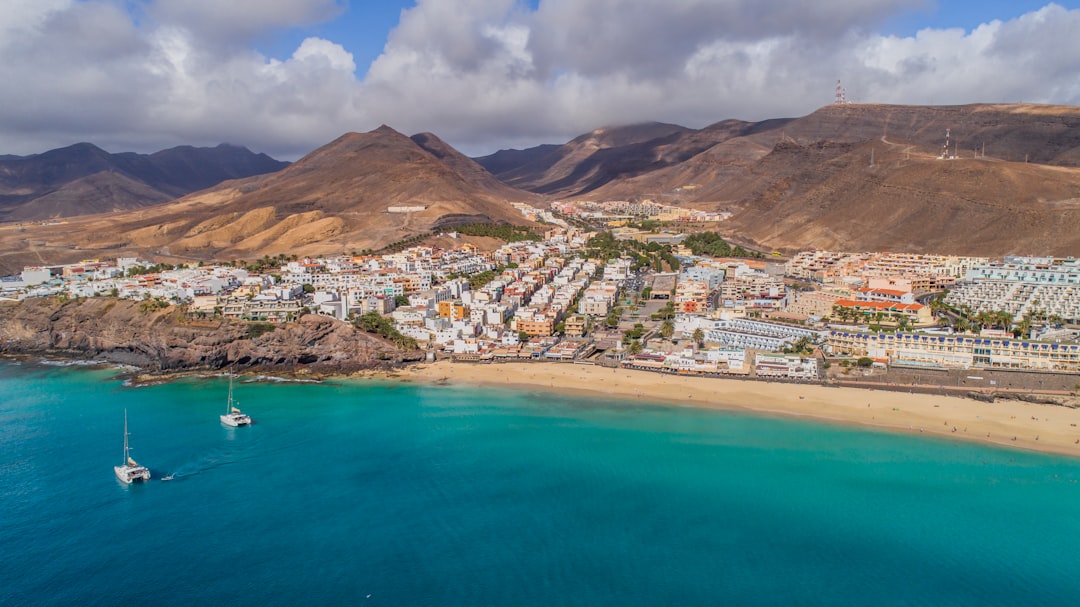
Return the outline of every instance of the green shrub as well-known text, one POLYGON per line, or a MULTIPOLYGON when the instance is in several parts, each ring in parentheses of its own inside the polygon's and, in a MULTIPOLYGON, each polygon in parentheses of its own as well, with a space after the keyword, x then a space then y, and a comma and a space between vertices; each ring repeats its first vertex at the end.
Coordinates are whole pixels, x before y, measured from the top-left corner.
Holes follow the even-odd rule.
POLYGON ((247 330, 249 339, 255 339, 267 333, 272 332, 276 329, 276 325, 271 323, 259 322, 252 322, 248 324, 247 330))

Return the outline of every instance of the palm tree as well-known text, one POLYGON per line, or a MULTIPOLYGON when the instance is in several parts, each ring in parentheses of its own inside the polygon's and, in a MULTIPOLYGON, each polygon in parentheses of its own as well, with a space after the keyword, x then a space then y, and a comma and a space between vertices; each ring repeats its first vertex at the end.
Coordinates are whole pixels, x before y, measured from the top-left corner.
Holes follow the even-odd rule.
POLYGON ((665 339, 670 339, 674 333, 674 323, 669 319, 662 322, 660 328, 660 332, 661 336, 665 339))
POLYGON ((1007 312, 1002 310, 996 313, 998 321, 1000 325, 1003 330, 1008 331, 1012 327, 1014 316, 1007 312))
POLYGON ((841 306, 837 305, 833 305, 832 309, 833 311, 832 316, 841 322, 846 322, 846 309, 841 306))
POLYGON ((893 315, 896 322, 897 331, 901 331, 907 329, 909 325, 909 320, 907 316, 903 314, 898 313, 893 315))
POLYGON ((1018 325, 1022 337, 1030 338, 1033 324, 1031 314, 1026 312, 1018 325))
POLYGON ((703 347, 704 339, 704 333, 701 328, 696 328, 692 335, 692 338, 699 348, 703 347))
POLYGON ((967 317, 961 317, 956 320, 955 327, 957 331, 962 333, 966 333, 970 331, 972 327, 972 323, 967 317))
POLYGON ((813 344, 809 336, 805 336, 800 337, 792 343, 792 351, 798 354, 809 353, 813 353, 813 344))
POLYGON ((849 322, 855 319, 855 312, 852 308, 846 307, 841 307, 841 316, 843 320, 849 322))

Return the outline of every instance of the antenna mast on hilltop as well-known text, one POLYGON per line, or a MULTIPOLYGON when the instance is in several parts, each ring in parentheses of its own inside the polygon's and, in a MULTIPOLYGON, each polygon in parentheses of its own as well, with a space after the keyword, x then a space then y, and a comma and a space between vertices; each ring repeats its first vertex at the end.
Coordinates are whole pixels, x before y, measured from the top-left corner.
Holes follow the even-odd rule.
POLYGON ((939 155, 938 159, 950 159, 950 141, 951 129, 947 128, 946 131, 945 141, 942 150, 941 155, 939 155))
POLYGON ((834 104, 844 104, 848 103, 846 96, 846 90, 842 85, 841 80, 838 79, 836 85, 835 93, 835 97, 834 104))

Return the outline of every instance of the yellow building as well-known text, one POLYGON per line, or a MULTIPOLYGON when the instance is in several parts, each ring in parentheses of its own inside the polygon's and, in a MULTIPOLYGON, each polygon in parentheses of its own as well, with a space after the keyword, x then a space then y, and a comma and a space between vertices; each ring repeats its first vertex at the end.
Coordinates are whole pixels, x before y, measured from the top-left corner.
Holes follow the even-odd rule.
POLYGON ((461 320, 469 316, 469 309, 459 300, 445 300, 438 303, 438 313, 440 318, 448 318, 452 320, 461 320))
POLYGON ((516 324, 516 328, 519 332, 523 332, 530 336, 539 337, 544 337, 551 336, 554 332, 554 323, 553 319, 546 317, 531 320, 517 319, 516 324))
MULTIPOLYGON (((907 319, 908 324, 915 326, 929 326, 935 324, 930 307, 915 303, 900 303, 869 301, 860 301, 848 299, 840 299, 835 302, 836 308, 852 310, 860 322, 871 322, 882 325, 893 326, 898 324, 897 316, 901 316, 907 319)), ((832 316, 837 317, 836 312, 832 316)))
POLYGON ((565 321, 564 331, 566 336, 575 336, 579 337, 586 335, 587 325, 587 320, 585 316, 575 315, 567 318, 565 321))
POLYGON ((784 312, 788 317, 805 318, 812 316, 821 318, 832 315, 834 306, 838 300, 842 299, 842 295, 820 291, 800 292, 796 291, 789 304, 785 307, 784 312))

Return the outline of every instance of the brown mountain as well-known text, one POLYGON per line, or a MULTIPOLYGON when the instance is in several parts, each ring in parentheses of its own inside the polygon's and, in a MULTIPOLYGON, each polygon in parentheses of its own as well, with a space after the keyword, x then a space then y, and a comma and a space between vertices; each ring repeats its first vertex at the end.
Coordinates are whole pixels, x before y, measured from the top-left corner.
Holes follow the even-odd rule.
MULTIPOLYGON (((901 144, 888 145, 877 142, 802 146, 794 143, 779 144, 754 167, 754 174, 740 176, 701 195, 705 197, 742 196, 740 202, 725 205, 736 213, 724 230, 761 248, 793 250, 811 247, 850 250, 888 250, 998 256, 1009 253, 1075 255, 1080 251, 1080 168, 1000 161, 987 158, 944 160, 901 144)), ((693 205, 713 206, 701 199, 693 205)))
MULTIPOLYGON (((856 142, 882 138, 922 146, 936 155, 940 153, 944 142, 946 129, 951 130, 950 147, 962 157, 971 157, 977 152, 996 159, 1017 162, 1030 162, 1063 166, 1080 166, 1080 107, 1030 104, 977 104, 958 106, 896 106, 876 104, 847 104, 825 106, 812 114, 789 122, 782 127, 783 134, 799 143, 808 143, 820 141, 856 142)), ((776 129, 764 135, 764 140, 775 141, 776 129)))
MULTIPOLYGON (((477 221, 524 222, 509 200, 541 204, 544 197, 604 199, 649 198, 694 208, 732 211, 733 217, 720 228, 731 240, 766 250, 792 250, 812 247, 1000 255, 1010 253, 1080 255, 1080 159, 1080 108, 1023 104, 934 107, 839 105, 826 107, 806 117, 753 123, 729 120, 698 130, 659 124, 596 130, 561 146, 498 153, 474 162, 429 133, 407 137, 386 126, 364 134, 349 133, 279 172, 228 182, 155 207, 94 215, 45 226, 0 225, 0 274, 19 270, 23 265, 122 255, 140 255, 174 261, 248 258, 277 253, 330 254, 378 247, 428 231, 434 226, 477 221), (946 128, 950 130, 950 159, 940 159, 946 128), (411 212, 388 212, 394 207, 414 207, 411 212), (515 184, 530 186, 534 194, 515 189, 515 184), (501 176, 501 184, 484 167, 501 176)), ((81 187, 107 190, 138 187, 107 173, 81 187)), ((58 187, 53 196, 69 195, 58 187)))
POLYGON ((729 152, 716 147, 694 160, 710 159, 729 172, 728 178, 710 180, 703 168, 684 176, 700 186, 680 196, 692 206, 729 209, 735 214, 725 231, 761 248, 790 250, 806 248, 879 249, 991 255, 1014 253, 1072 255, 1080 252, 1080 207, 1080 108, 1030 105, 979 105, 952 107, 905 107, 874 105, 834 105, 784 125, 781 132, 762 132, 745 138, 765 152, 758 160, 734 160, 729 152), (942 159, 946 129, 950 131, 948 159, 942 159))
POLYGON ((578 137, 563 145, 544 145, 524 150, 503 150, 475 160, 507 184, 555 198, 592 198, 606 196, 605 186, 622 182, 685 162, 727 140, 773 130, 787 123, 787 118, 754 123, 734 120, 725 120, 699 130, 663 123, 649 123, 598 129, 578 137))
POLYGON ((696 132, 681 126, 661 123, 644 124, 598 129, 580 136, 561 146, 542 146, 525 150, 503 150, 475 160, 481 165, 508 185, 551 196, 567 196, 582 195, 614 179, 655 169, 664 166, 664 160, 657 158, 656 149, 679 139, 683 134, 696 132))
POLYGON ((287 165, 262 154, 254 154, 245 148, 223 144, 213 148, 176 147, 148 155, 131 153, 111 154, 89 143, 82 143, 30 156, 0 156, 0 221, 33 221, 152 206, 227 180, 276 171, 287 165))
MULTIPOLYGON (((596 150, 555 176, 538 163, 526 163, 517 169, 496 164, 496 175, 553 196, 599 200, 646 198, 694 208, 731 211, 735 215, 722 229, 735 240, 768 250, 809 248, 883 249, 996 255, 1014 253, 1077 255, 1080 251, 1080 230, 1076 230, 1080 185, 1080 107, 1020 104, 934 107, 871 105, 831 105, 803 118, 750 123, 728 120, 697 131, 685 130, 596 150), (947 128, 950 133, 949 160, 940 160, 947 128)), ((521 158, 580 155, 582 136, 564 146, 523 151, 521 158)), ((478 160, 491 166, 493 156, 478 160)))
POLYGON ((526 222, 520 212, 510 206, 507 200, 536 201, 535 195, 503 185, 474 162, 428 133, 409 138, 385 126, 369 133, 348 133, 278 172, 225 183, 166 204, 138 210, 75 218, 57 225, 23 227, 24 232, 0 230, 0 251, 10 251, 0 262, 11 272, 27 263, 134 254, 175 261, 249 259, 277 253, 334 254, 378 247, 415 235, 429 233, 432 227, 477 222, 526 222), (389 212, 390 207, 414 207, 412 212, 389 212))

